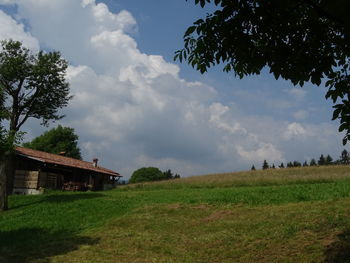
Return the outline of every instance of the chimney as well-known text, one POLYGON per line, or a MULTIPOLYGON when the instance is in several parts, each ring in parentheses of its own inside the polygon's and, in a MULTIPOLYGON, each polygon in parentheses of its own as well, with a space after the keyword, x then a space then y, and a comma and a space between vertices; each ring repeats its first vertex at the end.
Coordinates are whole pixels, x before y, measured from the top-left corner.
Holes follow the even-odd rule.
POLYGON ((96 167, 97 167, 98 159, 99 158, 94 158, 93 161, 93 166, 96 167))

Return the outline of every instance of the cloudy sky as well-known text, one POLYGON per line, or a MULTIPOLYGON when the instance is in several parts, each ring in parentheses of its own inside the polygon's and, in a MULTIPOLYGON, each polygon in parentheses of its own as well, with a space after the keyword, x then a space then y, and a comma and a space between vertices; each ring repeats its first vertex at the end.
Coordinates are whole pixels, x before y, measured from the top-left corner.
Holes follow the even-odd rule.
MULTIPOLYGON (((342 134, 337 133, 338 121, 330 121, 332 115, 331 102, 324 100, 325 88, 307 85, 302 88, 293 86, 287 81, 275 79, 266 72, 259 76, 249 77, 242 80, 235 78, 233 74, 223 73, 220 66, 203 76, 188 66, 173 61, 174 51, 182 47, 182 36, 188 25, 211 10, 203 10, 191 1, 179 0, 108 0, 104 1, 86 0, 0 0, 0 39, 10 38, 22 41, 25 45, 35 51, 40 49, 60 51, 70 63, 67 76, 74 98, 63 112, 66 116, 60 123, 65 126, 73 127, 80 138, 79 143, 85 161, 98 156, 101 165, 117 171, 128 178, 135 169, 145 166, 155 166, 161 169, 169 169, 183 176, 250 169, 252 163, 259 169, 265 158, 270 164, 296 160, 303 161, 325 154, 338 158, 343 147, 341 143, 342 134)), ((27 141, 47 130, 32 119, 22 129, 27 132, 27 141)), ((52 123, 49 128, 55 127, 58 123, 52 123)))

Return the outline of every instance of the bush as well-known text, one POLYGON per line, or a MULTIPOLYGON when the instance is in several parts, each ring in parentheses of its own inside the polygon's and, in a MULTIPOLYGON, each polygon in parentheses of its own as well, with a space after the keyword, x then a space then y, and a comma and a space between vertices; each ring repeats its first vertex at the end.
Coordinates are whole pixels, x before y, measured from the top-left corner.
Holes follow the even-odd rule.
POLYGON ((156 181, 166 179, 164 173, 157 168, 153 167, 144 167, 134 171, 129 181, 129 183, 136 183, 143 182, 156 181))

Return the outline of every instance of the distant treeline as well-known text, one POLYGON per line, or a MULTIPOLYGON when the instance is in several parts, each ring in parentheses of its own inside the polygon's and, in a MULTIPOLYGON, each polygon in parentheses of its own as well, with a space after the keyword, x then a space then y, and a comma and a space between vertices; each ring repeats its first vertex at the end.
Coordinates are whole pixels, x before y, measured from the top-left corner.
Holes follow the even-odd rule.
MULTIPOLYGON (((295 161, 286 163, 286 165, 282 162, 276 167, 274 163, 270 166, 266 160, 263 161, 262 168, 263 170, 268 169, 282 168, 303 167, 312 166, 333 165, 339 165, 341 164, 346 165, 350 164, 350 153, 346 150, 344 149, 341 153, 340 158, 336 160, 333 160, 333 159, 329 154, 325 157, 322 153, 320 157, 319 157, 317 161, 313 158, 309 161, 311 162, 305 161, 302 163, 298 161, 295 161)), ((252 164, 251 170, 256 170, 255 166, 253 165, 252 164)))

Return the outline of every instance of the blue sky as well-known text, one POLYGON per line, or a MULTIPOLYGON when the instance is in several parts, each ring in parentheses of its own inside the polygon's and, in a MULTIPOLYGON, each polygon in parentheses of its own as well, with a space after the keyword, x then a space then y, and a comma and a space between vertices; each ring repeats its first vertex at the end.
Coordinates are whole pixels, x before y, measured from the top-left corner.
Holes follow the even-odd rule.
MULTIPOLYGON (((265 69, 261 75, 238 79, 232 74, 224 73, 221 66, 213 68, 206 74, 202 75, 187 65, 173 61, 174 52, 182 47, 182 35, 189 25, 212 9, 202 9, 191 1, 151 0, 147 1, 117 0, 100 1, 88 0, 0 0, 0 39, 12 38, 20 40, 28 47, 35 51, 40 49, 59 50, 70 63, 67 75, 74 98, 63 112, 67 116, 59 123, 74 128, 80 137, 79 144, 86 161, 98 156, 101 165, 119 171, 127 178, 135 170, 143 166, 156 166, 162 169, 170 169, 185 176, 215 172, 223 172, 249 169, 253 163, 259 168, 265 158, 270 164, 296 160, 303 161, 327 153, 337 158, 343 148, 341 141, 342 135, 337 132, 338 121, 330 121, 332 114, 331 102, 324 99, 326 88, 307 85, 302 88, 293 86, 286 80, 275 80, 265 69)), ((30 120, 23 129, 27 140, 39 135, 47 128, 41 127, 38 121, 30 120)), ((49 128, 56 127, 53 123, 49 128)))

